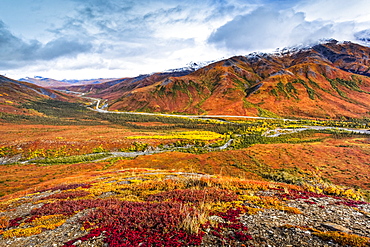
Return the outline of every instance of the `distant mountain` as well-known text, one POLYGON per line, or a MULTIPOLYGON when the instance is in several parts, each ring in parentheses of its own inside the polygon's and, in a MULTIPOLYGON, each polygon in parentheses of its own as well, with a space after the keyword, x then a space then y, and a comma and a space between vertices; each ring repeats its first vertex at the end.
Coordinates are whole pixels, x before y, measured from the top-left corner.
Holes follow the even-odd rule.
POLYGON ((22 114, 24 113, 20 106, 25 103, 32 101, 36 101, 48 99, 52 99, 64 101, 74 101, 77 99, 70 95, 64 94, 60 92, 45 88, 26 82, 14 80, 1 75, 0 76, 0 112, 3 112, 15 114, 22 114))
POLYGON ((213 61, 194 62, 192 62, 188 63, 186 67, 179 68, 166 70, 165 72, 190 72, 195 71, 212 63, 216 62, 216 60, 211 60, 213 61))
POLYGON ((97 84, 81 85, 77 86, 61 87, 60 89, 67 89, 71 91, 87 93, 92 96, 98 95, 110 99, 115 99, 121 95, 119 94, 130 92, 140 88, 144 88, 160 81, 164 80, 169 77, 180 77, 185 76, 193 72, 193 70, 189 70, 183 69, 183 70, 167 72, 142 75, 132 78, 123 78, 105 82, 97 84))
POLYGON ((308 118, 357 118, 370 117, 370 48, 349 42, 340 43, 332 39, 330 42, 316 45, 310 48, 298 49, 286 49, 274 54, 254 53, 247 56, 237 56, 210 64, 188 74, 175 76, 167 73, 161 73, 141 78, 123 79, 112 84, 100 84, 94 85, 84 91, 109 100, 109 110, 163 112, 172 112, 196 114, 218 114, 237 115, 301 117, 308 118), (96 88, 105 85, 104 89, 96 88))
POLYGON ((49 88, 53 88, 64 87, 74 85, 78 85, 95 84, 110 81, 116 79, 108 78, 91 79, 77 80, 66 80, 68 79, 61 80, 57 80, 49 78, 46 78, 39 76, 32 77, 34 78, 29 77, 18 79, 21 81, 32 83, 39 86, 49 88))

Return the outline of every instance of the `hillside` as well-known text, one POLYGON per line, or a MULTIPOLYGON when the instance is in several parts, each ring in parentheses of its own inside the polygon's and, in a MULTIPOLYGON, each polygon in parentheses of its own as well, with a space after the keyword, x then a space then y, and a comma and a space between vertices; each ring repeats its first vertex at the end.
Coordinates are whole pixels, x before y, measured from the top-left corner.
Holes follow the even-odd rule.
POLYGON ((141 75, 137 77, 131 78, 124 78, 118 79, 96 84, 82 85, 77 86, 61 87, 58 89, 67 89, 71 91, 87 93, 90 95, 95 96, 105 95, 105 98, 110 99, 115 99, 121 96, 122 93, 126 93, 131 92, 137 89, 146 87, 152 85, 161 81, 169 77, 179 77, 187 75, 192 72, 189 69, 184 71, 166 72, 160 73, 156 73, 149 75, 141 75))
POLYGON ((140 79, 135 81, 123 81, 101 91, 97 90, 92 91, 93 96, 109 99, 109 110, 188 113, 193 114, 216 114, 262 116, 275 116, 331 119, 369 117, 370 101, 370 87, 369 68, 370 48, 349 42, 339 43, 335 41, 300 50, 284 50, 275 54, 253 54, 246 56, 237 56, 211 64, 185 76, 175 77, 168 75, 157 80, 140 79))
POLYGON ((45 100, 49 100, 68 101, 75 102, 79 99, 70 95, 64 94, 60 92, 49 89, 44 88, 30 83, 19 81, 14 80, 0 75, 0 112, 18 115, 19 114, 33 114, 29 110, 25 110, 23 107, 24 104, 31 102, 41 101, 45 100))
POLYGON ((86 173, 45 184, 44 188, 16 195, 0 203, 0 245, 5 246, 175 246, 351 246, 365 247, 370 244, 369 237, 368 218, 370 214, 370 204, 357 199, 356 191, 344 191, 337 187, 326 187, 322 192, 310 191, 305 187, 284 184, 233 178, 190 172, 180 172, 173 170, 133 169, 122 169, 86 173))

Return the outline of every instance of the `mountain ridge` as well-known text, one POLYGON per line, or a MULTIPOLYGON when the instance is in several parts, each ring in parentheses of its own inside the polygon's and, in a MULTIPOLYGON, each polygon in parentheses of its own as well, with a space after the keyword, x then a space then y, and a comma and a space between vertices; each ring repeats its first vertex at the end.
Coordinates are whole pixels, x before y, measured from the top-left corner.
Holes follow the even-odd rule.
POLYGON ((136 83, 142 85, 133 87, 131 83, 118 83, 99 92, 95 90, 91 95, 109 100, 109 110, 161 112, 196 114, 214 114, 288 117, 293 116, 308 118, 356 118, 369 117, 370 101, 370 91, 369 66, 370 48, 349 42, 338 42, 334 40, 327 43, 321 43, 312 47, 296 51, 283 51, 278 55, 264 53, 245 56, 236 56, 210 64, 186 75, 175 77, 169 75, 153 80, 142 83, 145 78, 136 83))
POLYGON ((115 80, 114 78, 108 78, 88 79, 83 79, 79 80, 75 79, 68 79, 58 80, 50 78, 45 78, 41 76, 34 76, 33 78, 29 77, 21 78, 18 80, 34 84, 42 87, 51 88, 65 87, 74 85, 78 85, 95 84, 115 80))
MULTIPOLYGON (((370 117, 370 48, 354 43, 331 40, 325 43, 319 43, 311 47, 278 49, 275 53, 252 53, 245 56, 235 56, 212 63, 200 68, 198 64, 181 69, 138 76, 131 78, 83 80, 82 85, 70 85, 80 83, 73 80, 65 80, 59 81, 48 78, 39 77, 31 78, 44 88, 52 88, 58 90, 68 90, 83 93, 88 96, 107 100, 109 110, 192 114, 227 115, 239 115, 269 117, 287 117, 331 119, 366 118, 370 117)), ((38 89, 34 92, 53 96, 48 89, 38 89)))
MULTIPOLYGON (((72 95, 65 94, 59 91, 57 91, 47 88, 41 87, 31 83, 20 81, 14 80, 1 75, 0 76, 0 112, 3 113, 19 114, 24 115, 24 114, 28 115, 30 114, 29 110, 22 108, 22 105, 26 103, 39 101, 46 100, 54 100, 75 102, 81 100, 72 95)), ((34 112, 30 113, 33 114, 34 112)))

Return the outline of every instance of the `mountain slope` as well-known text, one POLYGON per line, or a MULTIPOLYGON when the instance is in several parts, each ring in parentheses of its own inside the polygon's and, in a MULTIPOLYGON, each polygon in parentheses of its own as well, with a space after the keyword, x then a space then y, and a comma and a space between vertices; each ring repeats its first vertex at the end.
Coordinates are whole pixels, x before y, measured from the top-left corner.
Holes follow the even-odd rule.
POLYGON ((96 96, 103 97, 107 99, 116 99, 121 96, 122 93, 126 93, 136 89, 146 87, 158 82, 164 80, 169 77, 179 77, 187 75, 193 71, 191 70, 187 70, 183 71, 176 71, 159 73, 155 73, 151 75, 142 75, 132 78, 124 78, 118 79, 96 84, 82 85, 77 86, 63 87, 63 89, 67 89, 73 91, 87 93, 92 96, 96 96))
POLYGON ((370 48, 348 42, 340 43, 333 41, 325 44, 320 44, 308 49, 293 51, 284 50, 278 54, 253 54, 246 56, 238 56, 214 63, 200 69, 188 75, 177 77, 168 77, 160 81, 147 84, 133 88, 131 83, 119 83, 110 88, 95 95, 109 100, 110 110, 119 110, 161 112, 180 112, 194 114, 217 114, 263 116, 290 116, 310 118, 356 118, 369 117, 370 107, 370 87, 369 68, 370 48))
POLYGON ((24 114, 19 105, 32 101, 37 101, 49 99, 52 99, 64 101, 76 101, 76 97, 68 95, 53 90, 40 87, 36 85, 30 83, 13 80, 9 78, 0 75, 0 112, 16 114, 24 114))

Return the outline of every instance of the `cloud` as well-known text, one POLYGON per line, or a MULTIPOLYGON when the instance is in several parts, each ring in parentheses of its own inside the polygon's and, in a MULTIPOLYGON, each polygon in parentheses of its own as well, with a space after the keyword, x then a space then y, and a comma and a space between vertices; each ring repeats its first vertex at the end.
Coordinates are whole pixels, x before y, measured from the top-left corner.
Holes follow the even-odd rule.
POLYGON ((276 47, 288 43, 291 30, 299 24, 304 22, 304 13, 294 13, 290 11, 281 12, 261 7, 247 15, 239 15, 229 22, 217 29, 209 38, 209 42, 235 51, 242 50, 267 49, 276 47))
POLYGON ((362 43, 366 45, 370 45, 370 29, 366 29, 355 33, 354 35, 357 40, 362 43))
POLYGON ((26 60, 32 55, 33 51, 40 48, 41 44, 35 40, 33 40, 27 43, 12 34, 6 27, 4 23, 0 19, 0 60, 4 61, 11 60, 26 60))
MULTIPOLYGON (((179 1, 175 0, 58 0, 36 5, 25 0, 13 0, 24 3, 19 5, 23 10, 22 14, 26 16, 30 8, 35 7, 42 8, 32 15, 38 18, 30 18, 27 27, 35 27, 27 31, 20 29, 25 24, 12 25, 12 31, 0 21, 0 68, 23 68, 14 71, 14 73, 25 73, 31 71, 41 71, 42 75, 46 72, 68 77, 90 77, 94 73, 105 73, 98 77, 112 77, 111 73, 115 75, 130 76, 184 66, 191 61, 213 60, 259 50, 269 50, 299 44, 306 44, 325 38, 335 38, 341 40, 364 39, 368 32, 360 32, 370 27, 366 21, 370 19, 365 7, 369 0, 357 0, 353 3, 343 0, 206 0, 202 1, 194 0, 179 1), (347 8, 352 13, 346 13, 347 8), (66 5, 67 9, 60 7, 66 5), (37 23, 42 21, 43 25, 37 23)), ((17 11, 12 6, 11 11, 17 11)), ((13 20, 8 18, 5 22, 13 20)))
POLYGON ((235 18, 213 32, 209 37, 208 42, 219 47, 223 47, 236 52, 260 50, 268 50, 290 46, 299 45, 308 45, 323 39, 354 40, 354 34, 358 24, 354 21, 336 21, 320 19, 315 19, 308 22, 306 14, 301 11, 297 12, 291 8, 282 10, 269 8, 265 7, 261 7, 248 14, 236 16, 235 18))
MULTIPOLYGON (((78 36, 83 39, 92 41, 94 52, 105 59, 134 60, 140 57, 141 60, 158 59, 165 56, 170 56, 175 53, 179 55, 181 50, 189 51, 192 46, 196 57, 199 51, 198 47, 203 45, 213 29, 223 23, 236 13, 243 13, 251 9, 249 4, 241 4, 239 0, 230 1, 216 0, 210 0, 199 2, 194 0, 181 2, 173 0, 168 1, 148 0, 139 1, 94 0, 90 1, 74 0, 79 6, 76 14, 68 17, 63 25, 49 30, 58 37, 69 36, 78 36)), ((183 61, 184 66, 190 61, 183 61)), ((172 65, 167 65, 166 69, 172 65)))
POLYGON ((328 20, 336 22, 346 22, 353 21, 358 22, 369 21, 370 15, 369 9, 370 5, 368 0, 357 0, 353 1, 343 0, 302 0, 293 8, 297 11, 303 11, 306 13, 306 17, 308 21, 319 20, 328 20))
POLYGON ((61 57, 69 57, 90 51, 92 47, 91 43, 80 40, 76 38, 61 37, 44 44, 36 40, 26 41, 13 35, 7 28, 5 24, 0 19, 0 59, 2 62, 2 67, 18 67, 26 66, 26 62, 32 61, 43 60, 47 61, 61 57))
MULTIPOLYGON (((146 73, 184 66, 191 61, 204 60, 211 60, 223 57, 223 53, 207 45, 207 39, 212 30, 232 19, 235 15, 248 13, 258 5, 258 3, 247 3, 243 0, 206 0, 201 2, 194 0, 181 1, 173 0, 143 0, 139 1, 133 0, 67 0, 70 11, 64 15, 55 16, 46 30, 44 25, 43 34, 36 36, 37 40, 27 40, 23 37, 14 35, 6 28, 0 28, 7 32, 7 36, 15 40, 6 44, 11 50, 5 54, 0 54, 0 58, 6 58, 8 66, 22 67, 26 65, 25 61, 39 64, 38 69, 44 73, 46 68, 52 62, 54 67, 72 71, 71 64, 77 69, 88 68, 96 68, 96 62, 102 62, 102 67, 114 70, 122 70, 122 76, 133 75, 132 73, 146 73), (93 58, 100 57, 99 61, 93 58), (42 65, 43 60, 47 66, 42 65), (78 60, 72 60, 78 56, 78 60)), ((40 19, 47 9, 39 13, 40 19)), ((251 0, 257 2, 260 0, 251 0)))
POLYGON ((75 56, 81 53, 85 53, 91 51, 92 49, 92 44, 88 42, 79 40, 74 38, 63 37, 49 42, 38 50, 37 51, 36 58, 38 58, 44 60, 49 60, 54 59, 60 57, 66 57, 75 56))

